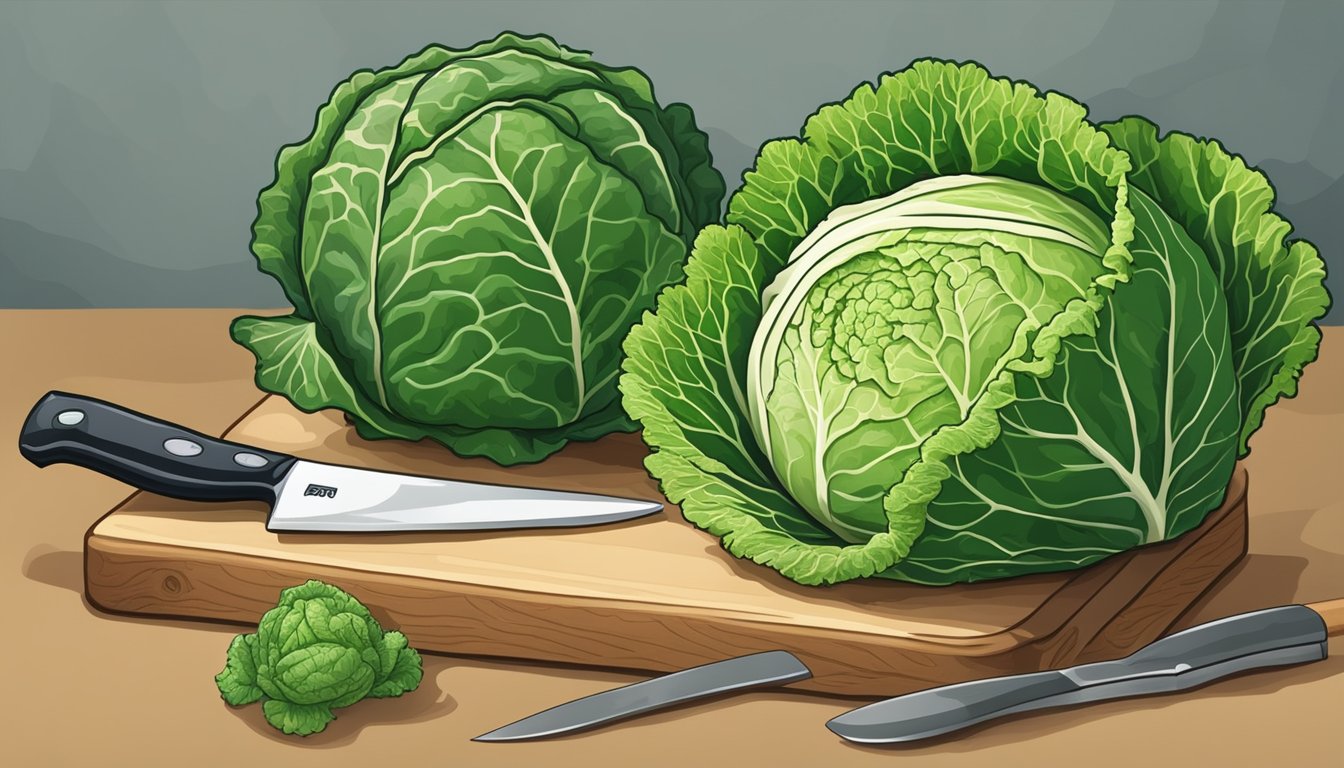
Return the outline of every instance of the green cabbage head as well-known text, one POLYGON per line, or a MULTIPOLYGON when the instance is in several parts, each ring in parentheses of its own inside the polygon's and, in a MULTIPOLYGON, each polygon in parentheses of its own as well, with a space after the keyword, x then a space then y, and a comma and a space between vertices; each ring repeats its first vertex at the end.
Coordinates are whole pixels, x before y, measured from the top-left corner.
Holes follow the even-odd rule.
POLYGON ((260 194, 252 248, 261 269, 278 280, 295 311, 284 317, 239 317, 231 334, 257 358, 256 380, 261 389, 284 395, 305 412, 332 407, 346 412, 364 438, 431 438, 464 455, 482 455, 504 464, 538 461, 567 443, 635 427, 622 410, 617 386, 622 339, 661 288, 678 280, 696 230, 718 217, 724 186, 686 104, 658 105, 648 79, 637 70, 606 67, 549 39, 505 35, 465 51, 431 47, 390 69, 357 72, 335 89, 308 139, 279 152, 275 182, 260 194))
POLYGON ((630 334, 621 388, 653 451, 646 465, 689 520, 721 537, 726 548, 808 585, 877 576, 937 585, 1073 568, 1190 530, 1221 503, 1236 462, 1273 401, 1294 394, 1303 366, 1316 356, 1320 335, 1314 323, 1328 308, 1322 260, 1310 243, 1286 240, 1291 226, 1271 211, 1273 192, 1266 178, 1216 143, 1158 129, 1139 117, 1097 125, 1069 98, 991 76, 978 65, 920 61, 816 112, 798 138, 767 143, 729 205, 728 225, 706 227, 695 243, 684 283, 664 291, 652 316, 630 334))
POLYGON ((262 700, 266 721, 287 734, 307 735, 321 731, 336 717, 331 710, 351 705, 367 697, 395 697, 417 688, 423 675, 421 658, 400 631, 384 632, 362 603, 338 588, 313 579, 302 585, 282 590, 279 604, 262 617, 256 633, 237 635, 228 647, 226 667, 215 678, 223 700, 235 707, 262 700))

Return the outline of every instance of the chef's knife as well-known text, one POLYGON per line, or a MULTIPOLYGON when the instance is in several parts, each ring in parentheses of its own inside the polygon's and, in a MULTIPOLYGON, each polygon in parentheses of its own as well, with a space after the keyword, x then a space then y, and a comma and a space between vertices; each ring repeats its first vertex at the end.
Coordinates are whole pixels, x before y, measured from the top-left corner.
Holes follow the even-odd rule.
POLYGON ((35 404, 23 426, 19 440, 21 455, 39 466, 65 462, 92 469, 142 489, 177 498, 198 501, 263 501, 272 505, 266 528, 279 532, 377 532, 458 531, 581 526, 618 522, 658 512, 663 507, 657 502, 598 495, 465 482, 391 473, 320 463, 215 438, 96 399, 52 391, 35 404))
POLYGON ((864 743, 908 742, 949 733, 993 718, 1039 709, 1067 706, 1124 697, 1167 693, 1196 687, 1229 675, 1260 668, 1298 664, 1326 658, 1328 635, 1344 632, 1344 599, 1307 605, 1289 605, 1246 613, 1202 624, 1163 638, 1123 659, 1086 664, 1063 669, 973 681, 925 690, 881 701, 846 712, 828 722, 827 727, 847 740, 864 743))
POLYGON ((785 651, 769 651, 707 664, 596 694, 559 705, 477 737, 473 741, 491 742, 518 741, 554 736, 595 727, 614 721, 702 698, 756 687, 781 685, 809 678, 812 672, 796 657, 785 651))

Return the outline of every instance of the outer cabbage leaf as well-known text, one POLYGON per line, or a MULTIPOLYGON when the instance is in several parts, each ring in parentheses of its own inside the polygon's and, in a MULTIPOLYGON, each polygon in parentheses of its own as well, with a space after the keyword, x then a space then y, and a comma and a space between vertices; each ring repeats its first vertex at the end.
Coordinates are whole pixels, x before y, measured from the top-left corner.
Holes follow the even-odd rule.
POLYGON ((268 699, 263 704, 263 712, 268 723, 285 733, 306 736, 324 730, 327 724, 336 719, 330 707, 323 705, 301 705, 277 699, 268 699))
POLYGON ((378 657, 380 661, 380 678, 368 693, 368 697, 395 697, 417 688, 423 678, 423 666, 417 651, 409 648, 407 639, 400 631, 389 631, 384 634, 381 645, 377 647, 378 657))
POLYGON ((803 125, 804 140, 784 139, 768 143, 729 204, 728 221, 742 225, 779 265, 833 208, 896 192, 922 179, 959 174, 993 175, 1048 186, 1080 202, 1114 223, 1118 240, 1106 257, 1111 270, 1123 270, 1128 213, 1115 203, 1129 160, 1109 144, 1105 135, 1086 122, 1083 106, 1056 93, 1041 94, 1028 84, 993 78, 979 65, 923 60, 900 72, 883 76, 877 86, 862 84, 843 102, 822 107, 803 125))
POLYGON ((259 359, 256 375, 257 386, 269 392, 283 392, 294 405, 307 413, 335 407, 352 416, 357 433, 365 439, 395 438, 417 440, 430 437, 464 455, 486 456, 502 464, 523 463, 554 452, 571 440, 592 440, 610 432, 612 424, 625 424, 619 400, 587 417, 583 421, 553 430, 462 429, 445 426, 438 427, 401 421, 386 413, 356 387, 352 386, 338 367, 335 359, 320 340, 323 334, 318 324, 292 316, 271 318, 246 316, 236 319, 231 330, 236 340, 252 349, 259 359))
POLYGON ((255 634, 242 634, 234 637, 227 651, 226 667, 215 678, 223 699, 231 706, 240 706, 258 701, 265 694, 257 683, 256 646, 257 639, 255 634))
POLYGON ((1245 456, 1250 437, 1262 424, 1265 410, 1281 397, 1293 397, 1304 366, 1316 358, 1322 333, 1312 322, 1324 316, 1331 302, 1324 284, 1324 263, 1313 245, 1304 240, 1287 241, 1292 225, 1270 210, 1276 196, 1267 178, 1217 143, 1173 131, 1159 140, 1155 124, 1141 118, 1131 117, 1101 126, 1132 158, 1131 182, 1146 192, 1183 228, 1208 257, 1226 295, 1231 337, 1231 355, 1237 382, 1237 398, 1241 419, 1238 451, 1245 456))
POLYGON ((1202 251, 1146 194, 1131 187, 1130 200, 1135 219, 1131 280, 1106 298, 1096 333, 1065 338, 1055 372, 1045 379, 1019 373, 1014 380, 1016 400, 999 412, 1002 434, 992 445, 952 459, 951 474, 928 510, 924 532, 907 557, 882 576, 935 584, 1076 568, 1130 548, 1170 538, 1193 528, 1222 501, 1232 471, 1239 425, 1227 323, 1227 303, 1202 251))
POLYGON ((280 152, 276 183, 261 193, 253 245, 261 269, 276 276, 296 309, 288 318, 239 318, 233 336, 258 356, 257 385, 285 395, 305 411, 334 406, 348 412, 364 437, 432 438, 465 455, 484 455, 505 464, 539 460, 564 444, 634 427, 621 410, 616 386, 621 336, 649 306, 659 288, 677 279, 693 233, 714 217, 724 188, 686 106, 658 107, 647 79, 635 69, 608 69, 547 39, 506 35, 462 52, 433 47, 389 70, 357 73, 335 90, 308 141, 280 152))

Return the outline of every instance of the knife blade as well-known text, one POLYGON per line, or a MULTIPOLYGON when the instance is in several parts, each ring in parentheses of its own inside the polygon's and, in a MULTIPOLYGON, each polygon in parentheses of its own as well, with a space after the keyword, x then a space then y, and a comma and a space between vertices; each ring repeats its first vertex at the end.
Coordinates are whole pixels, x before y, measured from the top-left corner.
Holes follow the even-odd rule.
POLYGON ((811 672, 797 657, 787 651, 768 651, 729 659, 683 670, 568 702, 530 716, 477 737, 473 741, 492 742, 521 741, 559 735, 586 729, 697 699, 750 688, 786 684, 811 677, 811 672))
POLYGON ((662 510, 658 502, 602 495, 456 481, 321 463, 212 437, 95 398, 52 391, 37 402, 24 422, 19 439, 21 455, 39 467, 65 462, 88 468, 148 491, 192 501, 261 501, 272 505, 266 528, 278 532, 373 532, 464 531, 599 525, 641 517, 662 510))
POLYGON ((1328 633, 1344 629, 1344 600, 1308 605, 1288 605, 1241 614, 1195 626, 1156 641, 1123 659, 1085 664, 1063 669, 978 680, 920 691, 876 702, 847 712, 827 722, 828 728, 848 741, 873 744, 908 742, 940 735, 1003 716, 1030 711, 1126 697, 1168 693, 1197 687, 1226 676, 1255 669, 1306 663, 1326 658, 1328 633))

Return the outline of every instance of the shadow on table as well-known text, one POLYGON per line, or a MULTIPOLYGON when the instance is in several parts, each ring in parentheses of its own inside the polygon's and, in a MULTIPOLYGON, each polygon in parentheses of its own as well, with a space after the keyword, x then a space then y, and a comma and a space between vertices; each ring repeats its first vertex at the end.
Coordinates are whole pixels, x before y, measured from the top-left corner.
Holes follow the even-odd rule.
POLYGON ((30 580, 68 590, 82 595, 84 591, 83 572, 83 557, 82 552, 59 550, 45 544, 39 544, 29 550, 24 559, 22 569, 23 575, 30 580))
POLYGON ((1312 508, 1299 508, 1272 512, 1251 517, 1251 552, 1221 578, 1185 613, 1172 629, 1184 629, 1199 623, 1239 613, 1291 603, 1333 599, 1344 595, 1344 586, 1338 582, 1338 574, 1344 574, 1344 552, 1320 546, 1331 542, 1308 533, 1309 526, 1325 511, 1312 508))

